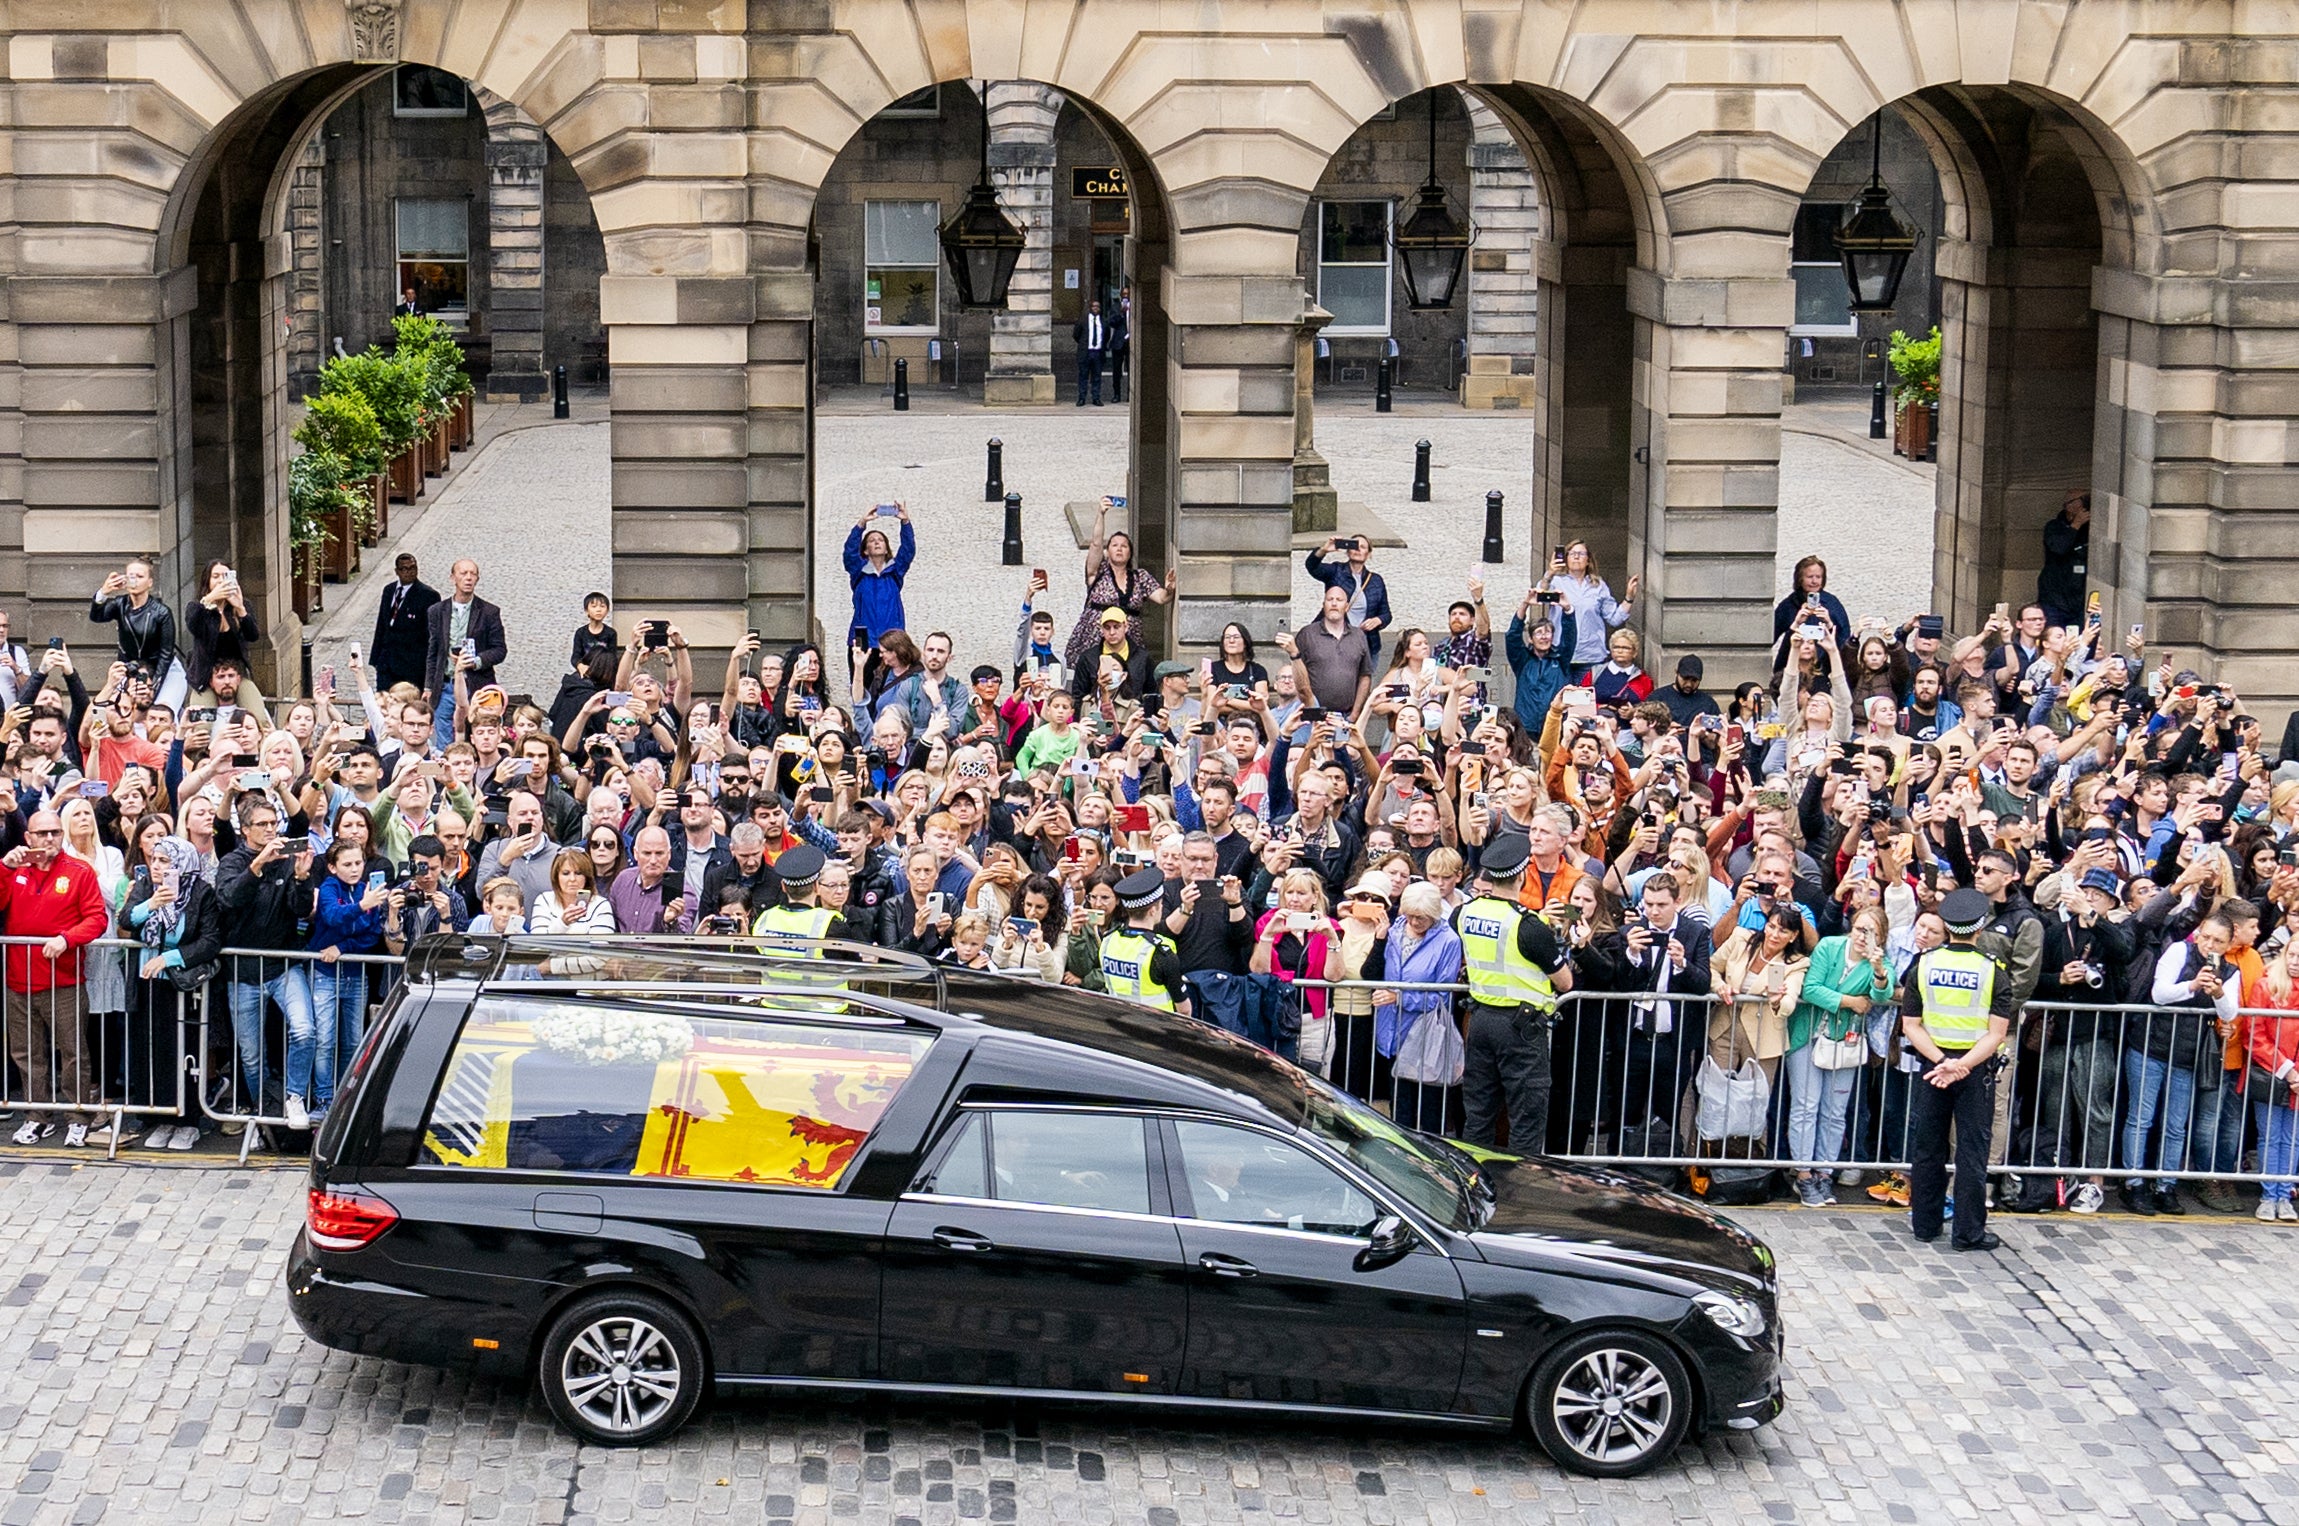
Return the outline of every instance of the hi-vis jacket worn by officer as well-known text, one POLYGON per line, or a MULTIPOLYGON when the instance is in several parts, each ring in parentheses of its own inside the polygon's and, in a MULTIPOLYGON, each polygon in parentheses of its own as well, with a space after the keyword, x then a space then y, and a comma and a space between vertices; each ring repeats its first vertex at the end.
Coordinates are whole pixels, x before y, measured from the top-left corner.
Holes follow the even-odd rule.
MULTIPOLYGON (((1536 920, 1533 914, 1512 901, 1481 895, 1458 909, 1452 923, 1463 945, 1466 979, 1473 1001, 1500 1008, 1529 1008, 1544 1014, 1555 1011, 1558 995, 1548 970, 1525 952, 1522 924, 1536 920)), ((1554 935, 1539 923, 1533 942, 1545 945, 1556 958, 1554 935)))
POLYGON ((1101 966, 1109 994, 1169 1012, 1177 1011, 1176 995, 1156 967, 1161 964, 1171 965, 1179 960, 1175 946, 1167 936, 1124 927, 1106 935, 1101 946, 1101 966))
POLYGON ((1929 951, 1920 956, 1910 975, 1921 1002, 1921 1021, 1937 1046, 1948 1053, 1971 1049, 1987 1033, 2002 971, 1998 963, 1975 948, 1950 946, 1929 951))

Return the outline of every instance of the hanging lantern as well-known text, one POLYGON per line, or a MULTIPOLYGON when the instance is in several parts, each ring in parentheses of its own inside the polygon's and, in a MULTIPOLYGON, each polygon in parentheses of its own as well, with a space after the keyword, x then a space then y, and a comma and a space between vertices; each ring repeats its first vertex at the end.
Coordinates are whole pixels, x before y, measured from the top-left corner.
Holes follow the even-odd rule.
POLYGON ((1024 232, 1002 208, 988 172, 988 104, 986 85, 982 103, 980 174, 962 207, 939 229, 939 241, 957 287, 959 306, 966 308, 1003 308, 1007 302, 1012 279, 1028 240, 1024 232))
POLYGON ((1877 114, 1873 137, 1871 179, 1834 235, 1850 297, 1849 310, 1854 313, 1887 313, 1893 309, 1899 284, 1922 235, 1920 231, 1902 222, 1894 212, 1891 195, 1880 178, 1881 112, 1877 114))
POLYGON ((1436 172, 1436 92, 1429 92, 1428 177, 1418 192, 1412 211, 1393 230, 1391 242, 1400 260, 1409 308, 1420 310, 1446 309, 1452 305, 1474 230, 1454 214, 1436 172))

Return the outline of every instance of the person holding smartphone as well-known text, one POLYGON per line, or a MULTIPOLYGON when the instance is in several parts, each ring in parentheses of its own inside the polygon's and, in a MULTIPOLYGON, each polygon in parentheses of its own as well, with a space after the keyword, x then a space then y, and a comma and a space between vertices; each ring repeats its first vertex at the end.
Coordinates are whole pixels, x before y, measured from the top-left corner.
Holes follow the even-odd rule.
POLYGON ((1330 588, 1339 588, 1346 596, 1346 618, 1349 626, 1363 633, 1371 658, 1377 662, 1382 646, 1381 633, 1392 621, 1385 581, 1367 566, 1371 552, 1370 538, 1360 535, 1351 537, 1328 537, 1323 546, 1307 552, 1304 565, 1310 576, 1330 588), (1339 563, 1329 560, 1338 552, 1344 557, 1339 563))
POLYGON ((426 617, 427 641, 424 668, 424 700, 434 711, 433 748, 442 749, 454 740, 454 673, 462 672, 472 692, 497 683, 496 669, 509 655, 500 608, 476 595, 481 573, 477 561, 462 557, 451 568, 451 596, 432 606, 426 617))
POLYGON ((915 558, 916 545, 912 523, 905 503, 897 500, 890 507, 898 528, 898 545, 890 545, 882 524, 888 504, 867 510, 850 530, 843 547, 843 563, 850 581, 853 603, 852 627, 860 632, 859 646, 872 647, 886 631, 909 629, 903 602, 903 584, 915 558))
POLYGON ((319 958, 309 969, 314 1027, 310 1119, 314 1127, 326 1116, 338 1075, 346 1075, 364 1035, 368 988, 368 966, 343 956, 371 955, 382 951, 389 892, 384 871, 367 869, 365 845, 338 839, 327 855, 327 875, 318 885, 308 946, 319 958))

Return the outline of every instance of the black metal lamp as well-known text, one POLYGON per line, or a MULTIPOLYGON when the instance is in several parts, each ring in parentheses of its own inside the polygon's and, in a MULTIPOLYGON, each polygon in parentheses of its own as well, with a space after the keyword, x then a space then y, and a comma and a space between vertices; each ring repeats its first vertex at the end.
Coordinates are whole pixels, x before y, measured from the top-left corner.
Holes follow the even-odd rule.
POLYGON ((1891 195, 1880 176, 1880 146, 1882 111, 1877 112, 1873 134, 1871 179, 1834 235, 1850 297, 1849 310, 1854 313, 1883 313, 1891 311, 1905 270, 1923 234, 1902 221, 1894 214, 1891 195))
POLYGON ((959 305, 966 308, 1001 308, 1006 305, 1013 275, 1027 243, 1026 234, 1003 209, 988 174, 988 103, 986 86, 982 101, 981 166, 979 176, 962 207, 939 229, 939 241, 957 286, 959 305))
POLYGON ((1393 231, 1391 242, 1400 258, 1409 307, 1420 311, 1451 307, 1474 230, 1454 215, 1436 171, 1436 91, 1429 92, 1428 177, 1419 190, 1412 212, 1393 231))

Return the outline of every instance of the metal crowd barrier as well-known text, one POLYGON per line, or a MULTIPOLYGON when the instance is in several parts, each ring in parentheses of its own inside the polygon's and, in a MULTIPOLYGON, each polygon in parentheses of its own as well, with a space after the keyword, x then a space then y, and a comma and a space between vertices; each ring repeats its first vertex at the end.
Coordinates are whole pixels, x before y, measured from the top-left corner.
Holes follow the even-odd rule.
POLYGON ((224 949, 216 975, 200 993, 200 1041, 193 1059, 201 1113, 240 1137, 239 1158, 244 1164, 264 1128, 294 1128, 286 1109, 291 1095, 303 1102, 307 1115, 320 1113, 325 1100, 347 1075, 374 1012, 398 980, 405 959, 390 954, 342 955, 332 962, 305 950, 224 949))
MULTIPOLYGON (((1900 1042, 1898 1007, 1881 1004, 1853 1024, 1866 1049, 1856 1063, 1828 1071, 1806 1063, 1809 1053, 1758 1059, 1740 1024, 1723 1022, 1719 998, 1640 992, 1567 992, 1551 1025, 1548 1136, 1532 1148, 1562 1158, 1631 1168, 1906 1171, 1910 1166, 1913 1087, 1923 1084, 1915 1052, 1900 1042), (1702 1074, 1715 1062, 1707 1090, 1717 1091, 1716 1073, 1739 1080, 1742 1109, 1712 1103, 1704 1120, 1702 1074), (1745 1105, 1760 1084, 1760 1106, 1745 1105)), ((2000 1051, 1991 1170, 2008 1175, 2147 1181, 2299 1182, 2299 1113, 2289 1102, 2260 1111, 2262 1076, 2249 1065, 2256 1038, 2299 1057, 2299 1010, 2243 1009, 2224 1027, 2210 1011, 2131 1004, 2029 1004, 2000 1051)), ((1359 1098, 1395 1109, 1406 1095, 1385 1056, 1360 1064, 1376 1015, 1337 1013, 1327 1078, 1359 1098)), ((1467 996, 1464 983, 1403 984, 1365 980, 1295 982, 1334 993, 1419 990, 1467 996)), ((1445 1132, 1455 1132, 1461 1116, 1457 1080, 1444 1104, 1445 1132)))
POLYGON ((0 1128, 0 1140, 11 1136, 28 1120, 40 1120, 52 1129, 79 1123, 109 1129, 106 1156, 116 1156, 127 1118, 180 1115, 186 1102, 182 1054, 190 1020, 172 988, 142 981, 136 966, 150 952, 140 944, 118 939, 101 939, 77 951, 77 977, 62 985, 53 981, 59 967, 70 973, 73 960, 49 960, 44 937, 0 937, 0 1001, 5 1010, 6 1060, 0 1067, 0 1110, 12 1115, 0 1128))

